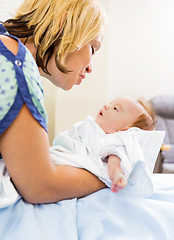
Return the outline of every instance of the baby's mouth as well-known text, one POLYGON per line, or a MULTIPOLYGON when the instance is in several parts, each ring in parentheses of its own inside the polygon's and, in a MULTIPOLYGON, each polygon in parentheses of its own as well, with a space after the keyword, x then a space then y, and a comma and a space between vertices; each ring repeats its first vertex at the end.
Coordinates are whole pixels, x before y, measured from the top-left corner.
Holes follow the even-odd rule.
POLYGON ((102 116, 103 116, 102 110, 100 110, 99 115, 102 116))

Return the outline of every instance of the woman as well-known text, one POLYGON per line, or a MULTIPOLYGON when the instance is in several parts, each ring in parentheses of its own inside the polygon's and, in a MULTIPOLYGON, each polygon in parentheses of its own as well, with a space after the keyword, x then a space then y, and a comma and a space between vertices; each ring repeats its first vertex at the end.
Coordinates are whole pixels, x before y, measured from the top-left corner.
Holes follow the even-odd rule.
POLYGON ((68 166, 55 166, 51 163, 49 153, 49 146, 47 132, 47 122, 45 110, 43 104, 43 93, 39 79, 39 74, 47 78, 55 85, 65 90, 71 89, 74 84, 79 85, 86 74, 92 71, 90 63, 92 55, 100 48, 105 15, 97 0, 25 0, 18 10, 15 18, 8 20, 0 26, 0 116, 0 152, 8 170, 15 187, 25 200, 31 203, 48 203, 70 198, 84 196, 105 187, 106 186, 94 176, 85 170, 73 168, 68 166))

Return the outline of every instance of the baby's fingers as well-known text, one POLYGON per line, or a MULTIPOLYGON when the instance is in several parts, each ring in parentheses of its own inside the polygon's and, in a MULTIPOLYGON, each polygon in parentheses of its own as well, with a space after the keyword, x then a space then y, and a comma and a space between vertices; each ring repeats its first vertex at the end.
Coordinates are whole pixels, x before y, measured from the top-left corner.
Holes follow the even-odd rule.
POLYGON ((127 185, 127 179, 125 178, 123 174, 119 173, 119 175, 115 176, 115 178, 113 179, 111 188, 112 192, 116 192, 114 193, 118 192, 127 185))
POLYGON ((122 188, 123 187, 119 187, 117 184, 116 186, 114 185, 111 186, 111 191, 114 193, 118 193, 122 188))
POLYGON ((121 187, 125 187, 127 184, 127 179, 123 176, 117 184, 117 185, 121 187))
POLYGON ((118 172, 120 173, 117 173, 115 174, 113 179, 112 180, 112 185, 116 185, 114 186, 118 185, 120 187, 125 187, 127 183, 127 180, 122 173, 118 172))

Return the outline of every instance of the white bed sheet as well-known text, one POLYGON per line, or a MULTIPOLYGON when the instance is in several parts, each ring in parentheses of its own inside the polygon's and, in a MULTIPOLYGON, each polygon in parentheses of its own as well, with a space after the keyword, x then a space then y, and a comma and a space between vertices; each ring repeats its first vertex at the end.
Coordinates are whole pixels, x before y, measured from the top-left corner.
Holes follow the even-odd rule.
POLYGON ((174 236, 174 174, 154 174, 153 179, 155 190, 153 194, 149 197, 144 198, 134 197, 130 196, 124 192, 120 192, 116 194, 112 193, 110 189, 104 189, 83 198, 67 200, 52 204, 44 204, 36 205, 28 204, 20 198, 15 203, 10 206, 6 207, 0 209, 0 239, 5 240, 53 240, 57 239, 62 240, 116 240, 173 240, 174 236))

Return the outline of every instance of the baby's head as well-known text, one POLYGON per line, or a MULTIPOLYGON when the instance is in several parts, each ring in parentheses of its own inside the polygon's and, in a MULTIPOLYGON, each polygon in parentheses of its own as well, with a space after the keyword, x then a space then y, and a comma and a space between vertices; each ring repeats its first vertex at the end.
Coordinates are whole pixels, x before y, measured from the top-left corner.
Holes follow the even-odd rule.
POLYGON ((141 97, 137 98, 135 98, 140 105, 144 108, 145 112, 146 113, 142 113, 138 118, 132 125, 132 127, 137 127, 141 129, 148 130, 153 130, 155 129, 156 121, 156 115, 152 105, 150 102, 141 97))
POLYGON ((119 97, 115 99, 109 104, 104 106, 100 111, 96 118, 96 122, 107 134, 112 133, 123 130, 125 130, 131 127, 138 127, 145 130, 153 130, 155 126, 156 121, 155 120, 155 114, 151 105, 149 102, 142 98, 137 98, 126 96, 122 96, 124 97, 119 97))

